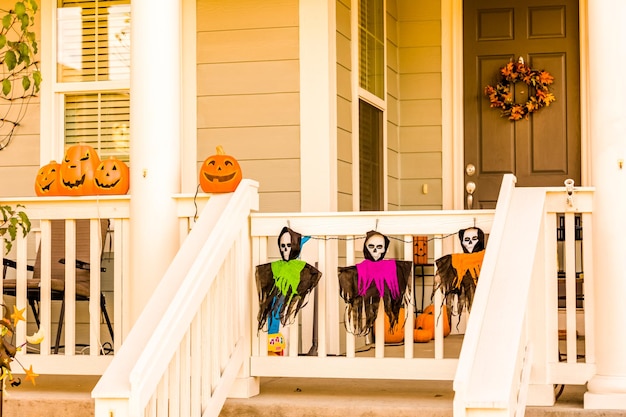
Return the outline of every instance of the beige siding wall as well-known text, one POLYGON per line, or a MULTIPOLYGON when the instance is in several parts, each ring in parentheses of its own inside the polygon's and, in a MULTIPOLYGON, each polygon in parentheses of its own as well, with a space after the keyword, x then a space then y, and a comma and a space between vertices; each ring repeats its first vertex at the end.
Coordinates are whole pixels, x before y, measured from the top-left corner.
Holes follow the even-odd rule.
POLYGON ((399 104, 399 116, 400 122, 398 130, 399 148, 399 205, 402 210, 421 209, 442 209, 442 160, 441 61, 441 1, 427 0, 397 0, 398 16, 399 104), (427 185, 427 193, 424 193, 423 185, 427 185))
MULTIPOLYGON (((20 121, 20 125, 16 128, 10 144, 4 149, 0 151, 0 197, 19 197, 34 196, 34 181, 39 168, 40 132, 40 115, 39 97, 34 97, 27 103, 14 102, 9 104, 0 98, 0 117, 12 118, 16 113, 25 112, 24 118, 20 121), (6 113, 10 106, 9 114, 6 113)), ((41 40, 41 32, 40 28, 41 12, 39 11, 35 16, 35 25, 34 29, 37 39, 41 40)), ((15 1, 0 0, 0 9, 7 10, 14 8, 15 1)), ((0 140, 4 140, 7 132, 6 127, 9 125, 5 124, 0 128, 0 140)), ((44 73, 42 82, 46 82, 44 73)))
POLYGON ((225 151, 239 160, 244 177, 260 181, 260 211, 300 211, 299 76, 298 0, 240 0, 236 1, 214 0, 197 0, 197 40, 198 168, 207 156, 214 155, 216 145, 222 145, 225 151))
POLYGON ((353 211, 353 181, 352 172, 353 166, 352 149, 352 97, 351 80, 352 76, 351 55, 351 15, 350 0, 336 0, 336 7, 337 33, 336 31, 337 65, 337 134, 338 207, 338 211, 353 211))

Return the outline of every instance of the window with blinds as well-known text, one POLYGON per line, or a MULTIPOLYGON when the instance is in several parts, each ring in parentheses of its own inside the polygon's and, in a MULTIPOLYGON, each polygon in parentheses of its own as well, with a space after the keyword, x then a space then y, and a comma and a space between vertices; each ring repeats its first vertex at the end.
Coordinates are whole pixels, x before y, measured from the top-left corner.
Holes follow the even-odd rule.
POLYGON ((383 189, 383 179, 382 175, 383 167, 383 163, 382 159, 383 151, 382 145, 383 131, 382 127, 383 121, 383 111, 360 99, 359 104, 359 174, 360 200, 360 211, 370 211, 383 210, 383 197, 382 193, 383 189))
POLYGON ((93 146, 102 158, 113 156, 128 162, 129 154, 130 98, 128 88, 120 89, 120 85, 127 85, 130 75, 130 0, 58 0, 57 7, 57 78, 58 89, 64 96, 64 128, 66 145, 81 143, 93 146))
POLYGON ((384 100, 384 7, 383 0, 360 0, 359 17, 359 53, 360 87, 366 90, 384 100))
POLYGON ((112 156, 127 162, 129 154, 130 97, 128 93, 91 93, 87 94, 65 94, 65 145, 82 144, 89 145, 96 149, 101 158, 112 156))

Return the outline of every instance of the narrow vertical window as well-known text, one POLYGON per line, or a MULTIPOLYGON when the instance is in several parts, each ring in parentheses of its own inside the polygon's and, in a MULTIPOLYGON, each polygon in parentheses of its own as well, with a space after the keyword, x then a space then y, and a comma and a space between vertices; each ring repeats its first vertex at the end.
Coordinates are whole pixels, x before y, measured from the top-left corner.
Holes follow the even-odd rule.
POLYGON ((373 211, 382 210, 383 201, 382 172, 383 168, 382 157, 383 152, 382 145, 382 134, 383 112, 370 104, 361 100, 359 103, 359 130, 360 134, 359 147, 359 161, 360 207, 360 211, 373 211))
POLYGON ((360 0, 359 36, 360 36, 359 58, 360 80, 360 87, 368 91, 381 99, 384 99, 384 44, 385 40, 384 31, 384 25, 383 0, 360 0))
POLYGON ((359 98, 358 106, 359 130, 359 204, 361 211, 384 210, 384 174, 385 167, 384 160, 385 156, 384 145, 384 125, 386 117, 385 82, 385 27, 384 23, 385 9, 384 0, 359 0, 358 22, 359 98))

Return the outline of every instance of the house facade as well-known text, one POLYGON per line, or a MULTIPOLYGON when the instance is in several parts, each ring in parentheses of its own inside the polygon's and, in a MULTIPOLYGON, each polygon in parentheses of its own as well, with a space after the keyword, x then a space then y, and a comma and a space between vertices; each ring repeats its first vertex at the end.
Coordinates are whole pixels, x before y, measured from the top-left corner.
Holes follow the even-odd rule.
MULTIPOLYGON (((130 0, 58 1, 40 0, 35 29, 41 40, 39 51, 43 81, 40 96, 30 101, 10 145, 0 152, 0 189, 3 196, 34 197, 33 181, 39 167, 52 160, 60 161, 68 144, 89 142, 102 156, 117 156, 130 163, 131 320, 137 317, 180 245, 172 195, 197 193, 200 164, 220 146, 239 160, 245 177, 259 181, 260 212, 459 209, 494 207, 493 191, 504 173, 514 172, 521 186, 562 186, 565 179, 596 188, 594 269, 600 283, 597 295, 608 307, 597 316, 597 376, 590 383, 586 400, 592 408, 626 408, 626 362, 622 358, 626 337, 617 332, 619 296, 626 287, 620 262, 626 200, 621 194, 624 183, 626 84, 611 73, 626 61, 621 42, 626 36, 620 17, 626 17, 626 6, 618 0, 505 1, 419 0, 176 0, 168 1, 130 0), (548 72, 555 79, 549 88, 557 100, 514 122, 484 96, 484 86, 504 82, 499 70, 511 61, 548 72)), ((523 81, 510 86, 518 103, 531 102, 534 93, 523 81)))

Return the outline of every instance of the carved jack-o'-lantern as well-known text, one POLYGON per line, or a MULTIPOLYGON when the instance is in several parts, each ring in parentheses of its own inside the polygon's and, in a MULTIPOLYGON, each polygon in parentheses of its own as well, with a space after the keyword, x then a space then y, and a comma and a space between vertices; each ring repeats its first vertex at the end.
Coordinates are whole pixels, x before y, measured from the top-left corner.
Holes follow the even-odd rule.
POLYGON ((200 170, 199 182, 203 191, 209 193, 218 193, 231 192, 235 190, 242 179, 242 172, 239 163, 234 157, 225 154, 221 146, 216 147, 217 153, 208 157, 204 162, 200 170))
POLYGON ((126 194, 129 188, 129 168, 124 162, 111 156, 110 158, 101 162, 96 169, 94 177, 94 186, 96 194, 126 194))
POLYGON ((59 174, 60 168, 60 164, 53 160, 41 167, 38 172, 36 177, 34 187, 37 196, 58 196, 60 193, 60 179, 59 174))
POLYGON ((91 195, 95 194, 93 180, 96 169, 101 162, 94 148, 88 145, 73 145, 67 149, 65 156, 61 164, 60 171, 60 176, 61 180, 60 189, 62 195, 91 195))

